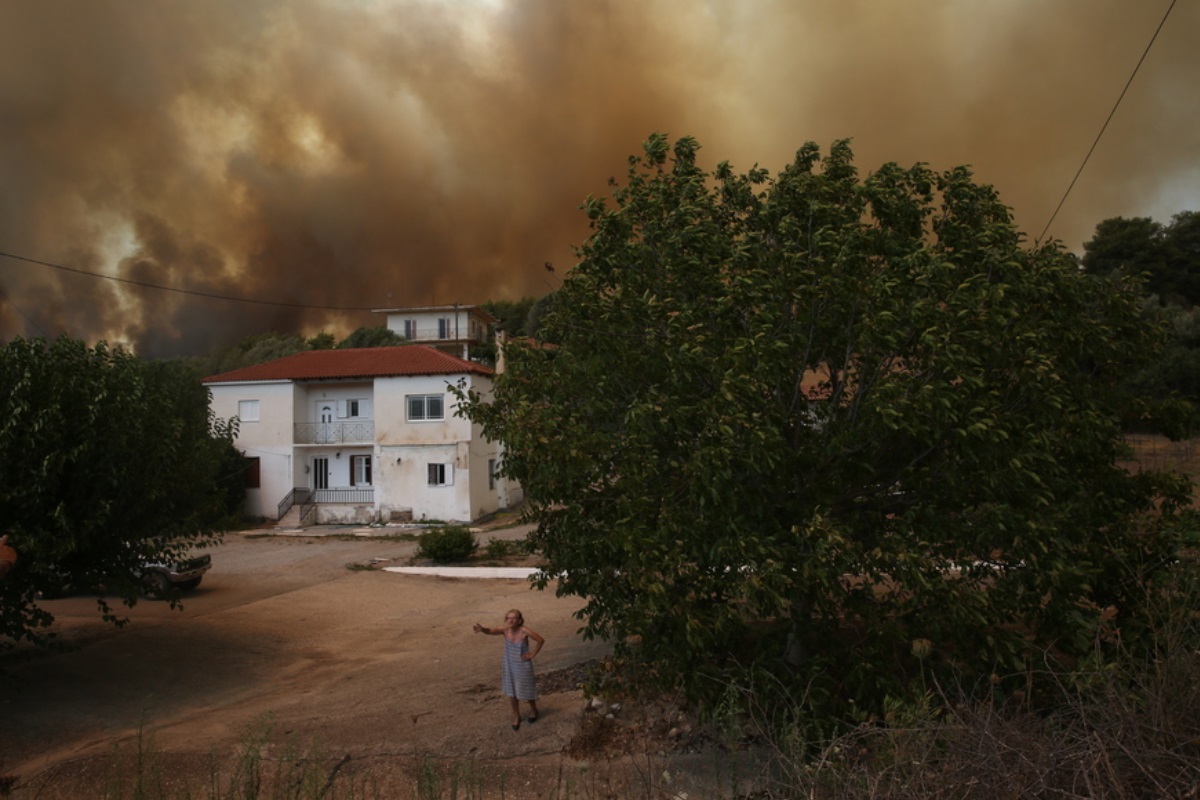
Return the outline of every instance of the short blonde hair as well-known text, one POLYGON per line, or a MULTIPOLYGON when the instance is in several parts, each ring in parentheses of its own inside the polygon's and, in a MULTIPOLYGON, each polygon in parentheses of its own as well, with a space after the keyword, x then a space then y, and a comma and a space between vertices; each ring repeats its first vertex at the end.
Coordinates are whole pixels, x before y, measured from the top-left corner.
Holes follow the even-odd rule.
POLYGON ((518 624, 522 625, 524 624, 524 620, 522 612, 518 609, 514 608, 506 612, 506 617, 512 614, 516 614, 518 618, 518 624))

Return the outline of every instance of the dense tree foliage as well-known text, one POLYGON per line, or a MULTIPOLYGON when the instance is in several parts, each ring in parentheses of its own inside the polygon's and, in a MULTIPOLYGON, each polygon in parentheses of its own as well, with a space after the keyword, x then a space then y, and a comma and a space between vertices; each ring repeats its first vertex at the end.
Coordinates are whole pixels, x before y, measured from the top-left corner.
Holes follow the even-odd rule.
POLYGON ((545 316, 553 310, 556 301, 557 293, 552 292, 537 300, 531 307, 525 321, 525 330, 526 336, 543 341, 548 341, 547 336, 553 334, 543 328, 542 322, 545 316))
POLYGON ((365 326, 357 329, 350 334, 337 345, 337 349, 370 348, 377 347, 398 346, 406 343, 405 337, 385 326, 377 326, 369 327, 365 326))
POLYGON ((308 348, 312 350, 327 350, 334 349, 337 345, 336 337, 330 332, 323 330, 307 340, 308 348))
POLYGON ((18 565, 0 585, 0 638, 37 638, 36 629, 50 618, 33 603, 38 592, 49 592, 67 584, 88 590, 103 585, 110 596, 132 605, 143 588, 136 575, 145 560, 166 557, 209 543, 245 498, 241 456, 232 447, 234 428, 210 415, 207 393, 188 370, 175 363, 146 363, 121 350, 62 338, 53 341, 17 339, 0 348, 0 391, 4 411, 0 425, 0 507, 10 542, 21 555, 18 565))
POLYGON ((525 326, 528 315, 535 302, 533 297, 524 297, 516 301, 499 300, 482 303, 482 308, 499 320, 498 327, 504 331, 510 339, 527 336, 525 326))
POLYGON ((1103 276, 1124 275, 1145 277, 1148 296, 1143 312, 1148 320, 1163 325, 1168 333, 1166 345, 1160 353, 1147 353, 1137 369, 1130 372, 1125 383, 1126 390, 1145 404, 1136 425, 1141 429, 1164 432, 1175 438, 1190 436, 1198 423, 1197 405, 1200 401, 1200 331, 1197 327, 1195 302, 1200 299, 1200 213, 1185 211, 1174 215, 1170 223, 1163 225, 1149 218, 1111 218, 1100 222, 1092 239, 1084 244, 1083 268, 1090 273, 1103 276))
POLYGON ((1139 402, 1135 406, 1137 417, 1131 421, 1130 428, 1147 432, 1163 433, 1173 439, 1191 438, 1200 423, 1200 322, 1197 318, 1200 309, 1182 307, 1174 304, 1160 305, 1156 296, 1146 298, 1144 313, 1148 322, 1162 324, 1168 333, 1167 342, 1160 352, 1146 354, 1138 367, 1129 373, 1124 382, 1124 390, 1139 402))
POLYGON ((333 349, 332 335, 325 332, 319 333, 309 341, 297 334, 281 334, 274 331, 250 336, 234 344, 218 348, 209 354, 180 359, 196 376, 201 378, 281 358, 312 349, 333 349))
POLYGON ((1117 217, 1104 220, 1097 227, 1093 238, 1084 244, 1083 266, 1089 273, 1100 275, 1119 273, 1146 276, 1146 290, 1159 298, 1161 302, 1191 307, 1200 301, 1200 214, 1193 211, 1183 211, 1173 216, 1171 222, 1165 225, 1146 217, 1130 218, 1117 217))
POLYGON ((1136 282, 1084 274, 1056 243, 1027 250, 995 192, 961 167, 944 172, 888 164, 860 180, 847 142, 837 142, 826 157, 810 143, 780 175, 698 167, 696 142, 654 136, 609 200, 590 198, 584 206, 594 229, 541 324, 549 346, 513 347, 491 403, 472 396, 466 413, 507 446, 504 473, 523 482, 539 527, 534 536, 562 593, 584 597, 585 632, 614 641, 618 654, 702 698, 711 698, 742 676, 763 670, 823 708, 874 710, 933 675, 987 688, 1022 682, 1045 657, 1102 657, 1117 624, 1135 642, 1137 599, 1175 544, 1154 503, 1169 513, 1185 488, 1165 475, 1129 475, 1114 463, 1123 452, 1121 377, 1157 346, 1159 332, 1144 324, 1136 282))

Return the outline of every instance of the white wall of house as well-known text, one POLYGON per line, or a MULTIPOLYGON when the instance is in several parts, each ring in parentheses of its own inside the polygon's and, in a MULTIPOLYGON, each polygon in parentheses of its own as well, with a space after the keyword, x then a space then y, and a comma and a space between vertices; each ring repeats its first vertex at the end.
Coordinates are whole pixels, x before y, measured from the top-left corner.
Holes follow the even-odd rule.
MULTIPOLYGON (((503 457, 503 448, 500 443, 487 440, 483 435, 482 426, 472 424, 469 457, 472 473, 476 479, 472 481, 470 501, 475 518, 517 505, 522 501, 524 496, 519 484, 494 475, 495 471, 503 457)), ((492 398, 492 381, 476 381, 474 388, 485 403, 492 398)))
POLYGON ((381 518, 388 519, 410 509, 414 518, 468 521, 477 517, 473 510, 471 491, 476 474, 471 471, 470 451, 472 426, 468 420, 455 416, 457 404, 449 386, 458 379, 443 376, 385 378, 376 380, 377 435, 381 451, 379 461, 382 479, 377 500, 381 518), (410 401, 415 398, 441 398, 442 419, 412 419, 410 401))
POLYGON ((468 457, 473 478, 470 487, 470 501, 473 518, 478 518, 501 509, 508 508, 520 501, 521 495, 514 496, 509 488, 507 480, 493 475, 499 464, 501 456, 500 448, 485 440, 479 440, 471 443, 468 457))
POLYGON ((295 386, 289 381, 217 384, 210 385, 210 406, 215 416, 224 419, 239 417, 239 433, 233 444, 248 457, 259 459, 259 487, 247 489, 247 513, 256 517, 276 518, 278 503, 293 487, 293 411, 295 407, 295 386))
POLYGON ((467 442, 442 445, 409 445, 401 447, 383 447, 380 459, 381 473, 388 475, 377 488, 380 520, 390 520, 410 512, 414 520, 470 521, 474 516, 471 511, 469 491, 471 476, 465 455, 467 442))
POLYGON ((446 444, 469 440, 471 433, 471 423, 454 415, 456 405, 448 387, 453 381, 446 376, 413 376, 376 379, 375 384, 375 420, 377 441, 391 445, 446 444), (420 397, 440 397, 442 401, 442 418, 437 420, 410 420, 408 399, 420 397))

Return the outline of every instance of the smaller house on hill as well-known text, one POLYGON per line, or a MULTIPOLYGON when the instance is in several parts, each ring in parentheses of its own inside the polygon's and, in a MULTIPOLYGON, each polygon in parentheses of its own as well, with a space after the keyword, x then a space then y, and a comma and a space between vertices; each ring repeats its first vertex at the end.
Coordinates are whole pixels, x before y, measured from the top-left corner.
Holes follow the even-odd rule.
POLYGON ((415 344, 425 344, 464 359, 469 359, 471 348, 489 343, 491 329, 499 323, 498 319, 479 306, 454 304, 432 306, 376 309, 374 313, 386 314, 386 327, 415 344))
POLYGON ((448 387, 461 384, 487 398, 491 394, 493 370, 422 344, 397 347, 310 351, 205 378, 213 413, 220 418, 239 418, 239 431, 234 445, 247 456, 247 514, 273 519, 288 519, 300 524, 368 523, 430 519, 466 522, 521 502, 521 487, 495 475, 503 452, 501 443, 484 440, 479 427, 455 414, 455 399, 448 387))

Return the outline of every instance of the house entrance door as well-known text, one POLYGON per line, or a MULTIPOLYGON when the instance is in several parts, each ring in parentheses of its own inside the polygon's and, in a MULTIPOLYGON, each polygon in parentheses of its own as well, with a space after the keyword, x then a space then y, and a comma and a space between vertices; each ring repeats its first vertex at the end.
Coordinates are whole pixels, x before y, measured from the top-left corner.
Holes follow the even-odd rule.
POLYGON ((332 401, 318 401, 316 409, 318 422, 314 444, 328 444, 336 441, 336 428, 335 419, 336 407, 332 401))
POLYGON ((328 489, 329 485, 329 459, 326 457, 314 457, 312 469, 313 473, 313 488, 317 490, 328 489))

